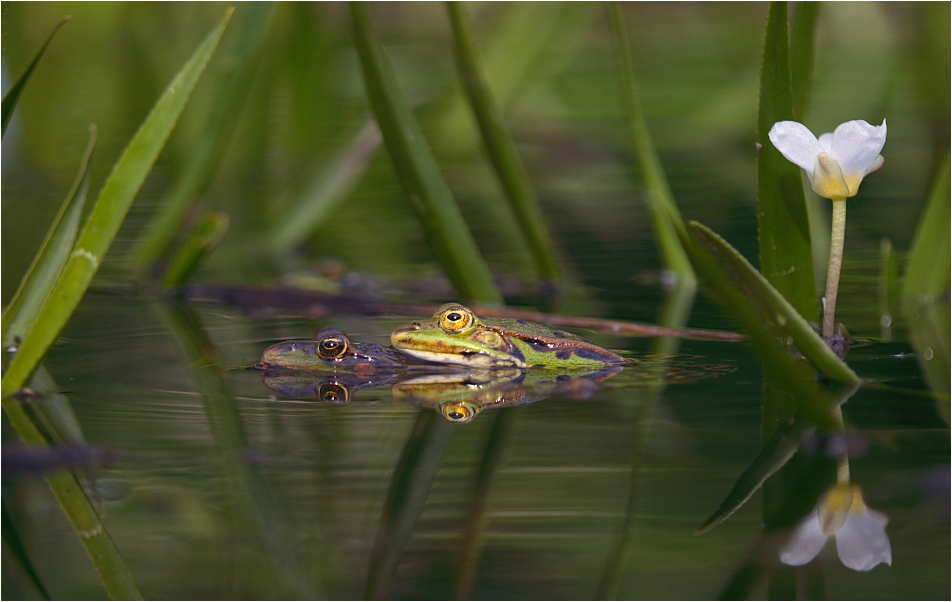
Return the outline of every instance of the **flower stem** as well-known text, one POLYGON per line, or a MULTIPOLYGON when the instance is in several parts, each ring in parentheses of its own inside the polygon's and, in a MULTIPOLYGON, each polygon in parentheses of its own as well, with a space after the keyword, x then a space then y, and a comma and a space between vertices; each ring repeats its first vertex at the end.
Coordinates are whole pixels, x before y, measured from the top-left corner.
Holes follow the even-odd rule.
POLYGON ((846 198, 833 198, 832 223, 829 262, 824 302, 823 336, 828 339, 834 334, 834 317, 843 252, 845 235, 846 213, 846 198))
MULTIPOLYGON (((837 461, 837 468, 836 475, 837 483, 850 483, 850 472, 848 450, 840 456, 837 461)), ((841 406, 836 406, 833 411, 835 419, 838 423, 840 435, 845 435, 845 424, 843 418, 841 406)))

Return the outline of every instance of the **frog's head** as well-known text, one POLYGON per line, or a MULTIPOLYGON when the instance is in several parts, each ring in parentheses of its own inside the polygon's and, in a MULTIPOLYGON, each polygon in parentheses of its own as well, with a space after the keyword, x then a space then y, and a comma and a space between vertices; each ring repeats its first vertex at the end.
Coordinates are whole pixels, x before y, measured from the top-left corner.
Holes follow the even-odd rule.
POLYGON ((393 347, 412 357, 427 361, 481 368, 506 367, 526 367, 525 359, 521 351, 506 337, 481 323, 477 316, 469 309, 457 303, 449 303, 440 307, 429 322, 412 322, 395 330, 391 335, 391 343, 393 347))
POLYGON ((260 369, 277 368, 288 370, 312 370, 331 369, 342 366, 352 366, 370 359, 363 354, 358 353, 356 346, 344 332, 337 328, 325 328, 311 341, 286 341, 268 347, 261 355, 261 361, 256 367, 260 369))

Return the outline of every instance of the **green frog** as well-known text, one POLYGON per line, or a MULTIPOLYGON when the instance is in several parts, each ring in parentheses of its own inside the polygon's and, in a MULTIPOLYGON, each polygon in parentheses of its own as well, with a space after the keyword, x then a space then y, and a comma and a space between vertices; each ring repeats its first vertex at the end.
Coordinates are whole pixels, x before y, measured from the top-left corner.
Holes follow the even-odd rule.
POLYGON ((410 361, 407 357, 381 345, 370 343, 353 342, 343 331, 335 328, 328 328, 319 332, 313 340, 298 340, 282 342, 268 347, 263 353, 260 362, 254 366, 258 369, 309 371, 348 371, 367 375, 397 370, 406 366, 410 361))
POLYGON ((539 368, 553 370, 589 370, 604 366, 632 363, 621 356, 570 333, 525 320, 509 318, 479 318, 469 309, 457 303, 449 303, 440 307, 429 322, 412 322, 395 330, 391 335, 391 343, 393 347, 414 358, 426 361, 487 369, 492 368, 539 368))

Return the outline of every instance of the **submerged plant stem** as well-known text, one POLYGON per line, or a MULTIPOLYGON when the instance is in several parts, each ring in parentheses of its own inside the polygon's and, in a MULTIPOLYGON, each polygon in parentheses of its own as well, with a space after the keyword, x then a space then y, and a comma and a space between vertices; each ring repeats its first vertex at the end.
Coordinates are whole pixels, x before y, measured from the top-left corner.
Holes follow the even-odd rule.
POLYGON ((824 302, 823 336, 828 339, 833 336, 834 328, 835 307, 837 298, 839 280, 842 263, 845 235, 846 213, 846 199, 832 199, 833 205, 830 253, 824 302))

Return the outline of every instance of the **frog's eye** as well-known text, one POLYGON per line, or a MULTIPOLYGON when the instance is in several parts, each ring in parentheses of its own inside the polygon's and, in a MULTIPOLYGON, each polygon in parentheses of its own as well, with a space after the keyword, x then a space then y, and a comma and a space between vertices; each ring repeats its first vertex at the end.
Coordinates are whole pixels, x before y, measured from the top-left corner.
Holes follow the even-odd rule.
POLYGON ((473 313, 466 309, 460 306, 448 308, 441 313, 439 317, 439 325, 445 331, 452 334, 458 333, 472 326, 475 321, 475 317, 473 313))
POLYGON ((349 346, 346 338, 338 336, 327 336, 320 340, 317 347, 317 355, 323 359, 338 359, 346 353, 349 346))
POLYGON ((442 415, 451 422, 460 424, 469 422, 474 418, 477 412, 474 408, 466 404, 460 403, 451 403, 441 406, 440 410, 442 415))
POLYGON ((326 384, 321 384, 318 390, 318 396, 321 401, 328 403, 345 403, 349 402, 349 393, 346 387, 344 387, 336 383, 324 383, 326 384))

